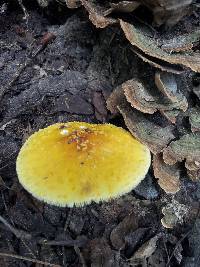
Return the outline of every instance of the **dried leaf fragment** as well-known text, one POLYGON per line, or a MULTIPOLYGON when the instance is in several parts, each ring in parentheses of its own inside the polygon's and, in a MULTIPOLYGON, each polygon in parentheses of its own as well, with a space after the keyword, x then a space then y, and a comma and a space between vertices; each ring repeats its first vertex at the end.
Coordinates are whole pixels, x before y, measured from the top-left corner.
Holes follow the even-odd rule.
POLYGON ((155 178, 158 178, 158 183, 163 190, 167 193, 169 193, 174 194, 180 190, 180 170, 178 166, 176 165, 170 166, 164 163, 163 159, 161 155, 154 155, 153 158, 153 166, 154 174, 155 178))
POLYGON ((99 239, 95 239, 91 240, 90 244, 91 258, 91 267, 102 267, 100 266, 114 267, 114 266, 118 267, 119 265, 118 259, 115 256, 115 254, 113 250, 112 251, 106 239, 105 238, 101 238, 99 239))
POLYGON ((134 22, 134 24, 127 23, 122 20, 120 20, 120 24, 122 29, 124 32, 126 37, 132 45, 137 47, 145 53, 153 57, 163 60, 172 64, 179 64, 183 66, 185 66, 193 70, 193 71, 200 72, 200 53, 191 51, 193 52, 172 53, 172 54, 162 49, 159 45, 159 40, 158 38, 154 39, 154 35, 152 32, 146 25, 136 22, 134 22))
POLYGON ((157 125, 146 118, 142 113, 135 110, 126 104, 128 103, 121 104, 121 102, 118 106, 118 108, 124 119, 126 125, 130 132, 139 140, 144 144, 148 146, 152 153, 156 154, 161 152, 168 144, 169 142, 175 138, 175 137, 172 132, 173 128, 174 127, 168 126, 163 128, 163 127, 157 125))
POLYGON ((160 238, 161 236, 162 235, 158 234, 157 235, 153 237, 142 245, 134 254, 130 259, 130 264, 134 266, 136 265, 134 264, 142 263, 145 259, 150 257, 155 251, 157 247, 157 242, 160 238))
POLYGON ((121 250, 119 249, 124 249, 125 245, 125 237, 131 232, 135 231, 138 227, 137 215, 136 217, 135 214, 131 214, 123 219, 112 231, 110 237, 112 244, 116 249, 121 250))
POLYGON ((190 133, 192 134, 187 134, 183 136, 178 140, 174 141, 172 141, 168 147, 164 149, 163 153, 163 157, 166 164, 172 165, 176 163, 176 162, 180 162, 184 160, 185 158, 186 162, 186 166, 196 165, 199 169, 200 163, 200 133, 190 133))

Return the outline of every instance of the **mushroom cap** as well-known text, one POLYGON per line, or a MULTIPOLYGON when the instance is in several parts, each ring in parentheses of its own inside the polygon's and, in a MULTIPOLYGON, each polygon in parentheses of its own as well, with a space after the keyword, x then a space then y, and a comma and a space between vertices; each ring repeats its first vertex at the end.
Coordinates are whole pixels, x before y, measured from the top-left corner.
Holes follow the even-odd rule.
POLYGON ((134 138, 130 133, 123 129, 110 124, 91 124, 83 122, 69 122, 67 123, 59 123, 52 125, 37 132, 30 136, 21 149, 17 158, 16 167, 19 180, 23 187, 35 197, 48 203, 60 206, 68 206, 70 207, 74 205, 81 206, 92 201, 98 202, 102 200, 108 200, 112 198, 117 197, 130 191, 144 178, 149 168, 151 161, 151 157, 149 149, 134 138))

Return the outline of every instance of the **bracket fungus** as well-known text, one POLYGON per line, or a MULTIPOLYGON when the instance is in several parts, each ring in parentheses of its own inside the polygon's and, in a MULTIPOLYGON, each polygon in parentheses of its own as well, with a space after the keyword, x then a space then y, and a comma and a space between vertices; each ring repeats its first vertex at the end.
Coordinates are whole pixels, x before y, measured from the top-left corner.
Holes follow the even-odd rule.
POLYGON ((149 149, 134 138, 130 133, 123 129, 110 124, 91 124, 83 122, 69 122, 67 123, 59 123, 52 125, 33 134, 25 143, 21 149, 18 156, 16 166, 18 177, 20 182, 24 187, 28 191, 35 197, 48 203, 60 206, 71 206, 75 205, 80 206, 91 202, 92 201, 98 202, 102 200, 108 200, 112 198, 117 197, 132 190, 145 176, 149 168, 151 161, 151 157, 149 149))

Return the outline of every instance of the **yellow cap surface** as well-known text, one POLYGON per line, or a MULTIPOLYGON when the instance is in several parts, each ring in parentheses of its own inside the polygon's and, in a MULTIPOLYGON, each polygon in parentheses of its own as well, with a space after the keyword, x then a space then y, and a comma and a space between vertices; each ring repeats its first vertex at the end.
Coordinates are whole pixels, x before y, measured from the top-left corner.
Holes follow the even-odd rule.
POLYGON ((19 180, 26 190, 30 192, 33 196, 50 204, 61 206, 83 205, 92 201, 108 200, 121 195, 130 191, 144 178, 149 168, 151 160, 150 151, 127 132, 123 129, 110 124, 90 124, 82 122, 69 122, 67 123, 57 123, 39 131, 30 136, 21 149, 18 156, 16 166, 19 180))

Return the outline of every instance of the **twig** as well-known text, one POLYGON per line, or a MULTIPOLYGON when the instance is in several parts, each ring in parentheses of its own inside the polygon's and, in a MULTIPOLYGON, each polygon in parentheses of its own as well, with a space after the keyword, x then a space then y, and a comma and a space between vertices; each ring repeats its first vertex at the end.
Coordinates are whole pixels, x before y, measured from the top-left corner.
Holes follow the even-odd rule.
POLYGON ((77 246, 74 246, 74 249, 76 253, 79 257, 80 260, 83 267, 86 267, 87 266, 84 258, 80 250, 77 246))
POLYGON ((64 232, 66 232, 69 225, 69 224, 71 217, 71 216, 73 212, 73 208, 71 208, 68 213, 67 215, 67 219, 66 219, 64 228, 64 232))
POLYGON ((53 246, 64 246, 71 247, 75 246, 80 247, 86 246, 85 245, 87 242, 86 238, 85 240, 69 240, 71 239, 67 240, 51 240, 49 241, 47 240, 42 239, 36 242, 39 244, 53 246))
POLYGON ((166 265, 166 267, 169 267, 170 262, 172 258, 173 257, 175 252, 178 247, 182 242, 189 234, 191 231, 190 229, 184 236, 183 234, 183 236, 176 244, 173 251, 172 252, 170 256, 166 265))
POLYGON ((32 257, 36 259, 36 256, 29 246, 27 244, 25 241, 26 240, 21 239, 21 241, 25 247, 29 252, 32 256, 32 257))
MULTIPOLYGON (((20 75, 25 69, 32 61, 50 42, 56 38, 56 36, 52 33, 46 33, 42 38, 40 41, 40 44, 34 49, 33 47, 30 51, 27 56, 27 58, 25 62, 20 66, 18 70, 15 74, 14 76, 8 84, 4 87, 0 87, 0 101, 6 92, 9 91, 9 90, 15 82, 19 79, 20 75)), ((33 41, 32 45, 33 45, 35 41, 33 41)), ((17 0, 19 1, 21 0, 17 0)))
POLYGON ((23 11, 24 15, 24 19, 26 20, 26 25, 28 29, 28 19, 29 15, 22 1, 23 0, 18 0, 18 2, 20 6, 23 11))
POLYGON ((55 267, 61 267, 61 265, 49 263, 50 262, 46 262, 35 259, 30 258, 21 256, 19 255, 12 254, 6 253, 0 253, 0 257, 8 257, 21 260, 32 262, 38 264, 40 264, 44 266, 55 267))
POLYGON ((14 227, 11 225, 0 215, 0 222, 2 222, 16 237, 20 239, 25 239, 30 240, 32 237, 32 235, 22 230, 19 230, 14 227))
POLYGON ((167 249, 166 242, 165 243, 164 239, 163 237, 163 242, 166 253, 167 255, 167 259, 169 263, 170 259, 169 254, 167 249))

